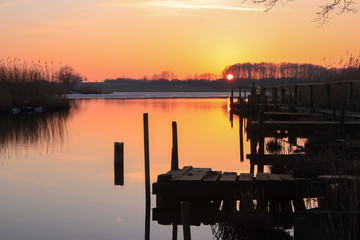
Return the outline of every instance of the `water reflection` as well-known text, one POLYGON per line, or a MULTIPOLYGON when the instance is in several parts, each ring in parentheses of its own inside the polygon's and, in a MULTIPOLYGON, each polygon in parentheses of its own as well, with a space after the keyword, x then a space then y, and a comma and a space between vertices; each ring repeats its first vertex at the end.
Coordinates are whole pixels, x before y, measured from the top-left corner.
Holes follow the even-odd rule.
MULTIPOLYGON (((189 201, 190 207, 191 224, 197 226, 202 224, 210 225, 215 239, 294 239, 350 239, 354 239, 358 236, 360 215, 358 210, 360 206, 359 183, 359 167, 357 166, 360 149, 357 145, 359 136, 351 132, 345 132, 340 129, 320 129, 307 127, 306 131, 301 128, 274 127, 270 128, 261 127, 257 124, 247 124, 246 133, 251 145, 251 152, 247 156, 251 164, 249 175, 240 174, 232 180, 219 180, 224 176, 213 171, 201 169, 188 170, 182 169, 175 173, 171 172, 160 176, 154 186, 157 204, 153 212, 154 220, 161 224, 176 226, 182 223, 180 207, 180 202, 189 201), (345 139, 338 139, 339 131, 345 139), (263 165, 269 166, 266 174, 263 165), (356 168, 356 172, 350 168, 350 164, 356 168), (257 173, 253 170, 257 164, 257 173)), ((242 126, 243 118, 239 116, 240 161, 241 160, 243 136, 242 126)), ((234 128, 233 121, 237 118, 230 113, 230 126, 234 128)))
MULTIPOLYGON (((123 239, 135 240, 144 238, 144 221, 146 214, 144 178, 144 166, 142 116, 144 112, 149 112, 150 170, 150 181, 155 182, 158 176, 171 168, 171 137, 172 121, 177 121, 178 133, 179 167, 190 165, 230 171, 247 171, 249 167, 248 161, 240 162, 239 143, 239 125, 234 123, 234 128, 230 128, 225 99, 147 99, 111 100, 97 99, 99 100, 73 100, 75 110, 68 113, 48 116, 46 121, 33 116, 14 117, 1 120, 2 143, 1 148, 3 153, 12 152, 6 156, 0 155, 2 162, 6 160, 6 164, 0 164, 0 230, 2 239, 27 239, 31 240, 54 239, 106 240, 123 239), (113 185, 114 173, 114 142, 124 142, 124 174, 125 185, 120 187, 113 185)), ((172 234, 172 226, 168 229, 150 220, 150 239, 170 239, 172 234)), ((192 229, 192 238, 197 239, 213 239, 209 226, 201 226, 192 229)), ((249 153, 249 144, 244 140, 244 154, 249 153)), ((151 208, 155 208, 155 196, 151 195, 151 208)), ((177 233, 182 234, 180 226, 177 233)))
POLYGON ((26 115, 8 115, 0 117, 0 151, 2 154, 7 153, 16 153, 16 148, 22 148, 35 147, 39 146, 43 149, 47 149, 47 146, 52 145, 57 145, 62 143, 66 134, 66 125, 69 115, 69 111, 60 111, 62 112, 44 113, 39 114, 35 113, 26 115))

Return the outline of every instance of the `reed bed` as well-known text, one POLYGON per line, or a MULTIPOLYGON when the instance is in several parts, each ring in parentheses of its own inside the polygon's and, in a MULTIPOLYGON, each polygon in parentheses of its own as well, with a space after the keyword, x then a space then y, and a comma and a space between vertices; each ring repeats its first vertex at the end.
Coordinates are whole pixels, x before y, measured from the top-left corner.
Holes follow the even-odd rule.
POLYGON ((48 109, 69 108, 69 102, 64 95, 66 92, 66 87, 56 75, 58 70, 51 62, 51 64, 38 62, 28 62, 17 59, 12 59, 8 58, 0 60, 0 112, 5 112, 9 111, 14 107, 20 108, 21 107, 38 107, 40 106, 48 109))

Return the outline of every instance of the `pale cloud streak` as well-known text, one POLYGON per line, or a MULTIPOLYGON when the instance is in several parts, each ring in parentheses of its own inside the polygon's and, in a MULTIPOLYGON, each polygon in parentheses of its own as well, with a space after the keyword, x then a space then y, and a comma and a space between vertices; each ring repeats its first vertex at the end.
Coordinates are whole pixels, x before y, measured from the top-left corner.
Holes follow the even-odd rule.
POLYGON ((188 11, 201 10, 206 10, 229 11, 246 11, 261 12, 264 10, 259 8, 255 7, 248 6, 241 2, 213 0, 203 1, 204 0, 190 1, 185 2, 183 1, 174 1, 158 0, 153 1, 143 1, 132 3, 125 3, 117 1, 108 2, 107 6, 114 7, 129 8, 150 10, 155 11, 178 10, 188 11))

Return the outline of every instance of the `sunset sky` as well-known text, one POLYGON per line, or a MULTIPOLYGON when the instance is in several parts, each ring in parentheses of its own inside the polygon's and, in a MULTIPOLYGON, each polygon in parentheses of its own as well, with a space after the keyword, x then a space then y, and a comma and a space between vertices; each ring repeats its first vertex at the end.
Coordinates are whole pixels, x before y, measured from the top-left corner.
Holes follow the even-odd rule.
POLYGON ((141 0, 0 0, 0 58, 18 58, 29 61, 38 60, 71 65, 91 81, 102 81, 106 78, 127 77, 138 78, 169 70, 185 78, 187 74, 204 73, 220 73, 227 65, 244 62, 295 62, 321 64, 336 62, 345 57, 347 52, 360 55, 360 12, 340 15, 334 13, 329 23, 322 28, 316 27, 316 23, 312 21, 319 6, 324 1, 316 0, 294 0, 285 4, 279 3, 270 13, 264 13, 264 6, 238 0, 191 0, 187 1, 141 0))

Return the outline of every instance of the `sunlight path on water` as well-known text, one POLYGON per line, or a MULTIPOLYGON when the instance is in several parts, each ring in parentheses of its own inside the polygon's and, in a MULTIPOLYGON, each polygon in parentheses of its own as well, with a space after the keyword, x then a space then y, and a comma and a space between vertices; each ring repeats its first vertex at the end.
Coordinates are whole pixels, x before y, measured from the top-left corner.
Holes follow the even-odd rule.
MULTIPOLYGON (((0 230, 2 239, 85 239, 89 240, 104 239, 127 239, 132 240, 144 238, 145 197, 144 184, 144 165, 142 117, 144 112, 149 112, 150 158, 151 182, 156 181, 157 175, 168 171, 170 167, 171 147, 171 121, 177 121, 178 127, 179 166, 192 165, 196 167, 209 167, 214 170, 248 172, 249 168, 248 160, 240 164, 239 135, 239 125, 238 118, 234 117, 233 128, 230 123, 226 99, 93 99, 91 100, 74 100, 74 107, 65 121, 59 123, 59 128, 63 131, 61 139, 51 141, 38 139, 39 143, 34 147, 25 142, 12 142, 18 146, 8 154, 0 156, 0 230), (113 185, 114 142, 125 142, 125 186, 121 187, 113 185), (42 145, 47 151, 39 150, 42 145)), ((170 239, 172 226, 163 226, 151 221, 151 239, 170 239)), ((193 239, 212 239, 210 226, 191 227, 193 239)), ((245 141, 245 154, 249 152, 249 143, 245 141)), ((11 145, 11 138, 9 142, 1 147, 1 151, 7 151, 3 147, 11 145)), ((155 197, 152 196, 152 208, 155 207, 155 197)), ((179 227, 179 239, 183 238, 179 227)))

